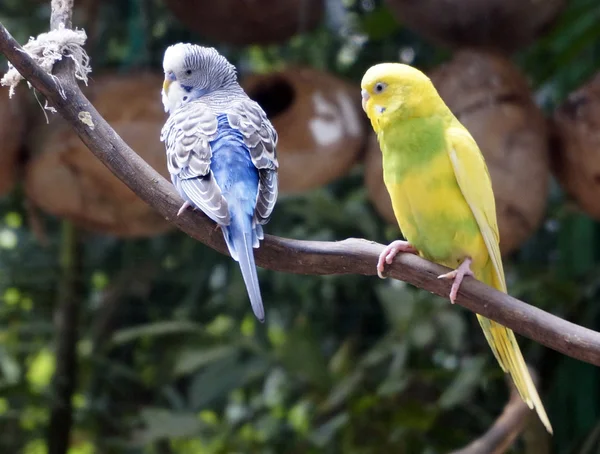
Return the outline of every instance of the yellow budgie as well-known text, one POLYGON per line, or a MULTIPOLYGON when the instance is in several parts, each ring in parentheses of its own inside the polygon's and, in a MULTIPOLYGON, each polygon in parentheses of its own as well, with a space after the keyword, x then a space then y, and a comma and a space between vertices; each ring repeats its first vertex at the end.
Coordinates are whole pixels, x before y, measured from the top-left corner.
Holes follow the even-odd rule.
MULTIPOLYGON (((507 292, 500 250, 495 203, 490 177, 483 157, 474 139, 447 107, 426 75, 411 66, 397 63, 385 63, 371 67, 364 75, 361 83, 363 107, 377 135, 383 157, 383 173, 385 184, 390 194, 395 215, 404 235, 408 241, 393 241, 380 255, 377 267, 380 278, 386 263, 390 264, 398 252, 410 252, 455 270, 439 277, 454 280, 449 298, 454 302, 464 276, 472 276, 503 292, 507 292)), ((477 315, 486 338, 502 369, 511 375, 521 396, 530 408, 534 408, 548 431, 552 434, 552 427, 526 365, 513 331, 493 321, 477 315)))

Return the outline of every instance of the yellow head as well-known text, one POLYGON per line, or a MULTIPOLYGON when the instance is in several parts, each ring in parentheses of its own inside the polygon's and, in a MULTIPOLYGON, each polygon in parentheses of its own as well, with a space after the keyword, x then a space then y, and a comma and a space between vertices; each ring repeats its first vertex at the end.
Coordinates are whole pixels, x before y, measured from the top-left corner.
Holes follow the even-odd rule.
POLYGON ((407 65, 398 63, 384 63, 373 66, 364 74, 361 84, 362 106, 376 129, 376 124, 387 123, 385 119, 395 119, 424 117, 432 115, 439 111, 440 107, 444 105, 429 78, 423 73, 417 69, 407 65))

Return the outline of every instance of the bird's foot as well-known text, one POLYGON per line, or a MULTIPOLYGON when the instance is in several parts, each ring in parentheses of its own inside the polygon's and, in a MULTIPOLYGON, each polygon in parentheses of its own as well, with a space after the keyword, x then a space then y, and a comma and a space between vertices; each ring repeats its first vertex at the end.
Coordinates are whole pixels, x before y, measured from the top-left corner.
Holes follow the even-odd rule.
POLYGON ((391 243, 384 248, 379 257, 377 265, 377 274, 381 279, 385 279, 382 273, 383 273, 386 263, 391 264, 395 256, 400 252, 404 252, 416 254, 418 253, 417 249, 408 242, 401 240, 396 240, 391 243))
POLYGON ((445 274, 438 276, 438 279, 453 279, 454 281, 452 285, 449 297, 452 304, 454 304, 457 296, 457 294, 464 277, 467 276, 474 276, 474 275, 470 268, 470 265, 472 261, 471 258, 466 258, 459 266, 457 269, 445 274))
POLYGON ((191 206, 189 202, 187 201, 185 201, 178 211, 177 216, 179 216, 190 206, 191 206))

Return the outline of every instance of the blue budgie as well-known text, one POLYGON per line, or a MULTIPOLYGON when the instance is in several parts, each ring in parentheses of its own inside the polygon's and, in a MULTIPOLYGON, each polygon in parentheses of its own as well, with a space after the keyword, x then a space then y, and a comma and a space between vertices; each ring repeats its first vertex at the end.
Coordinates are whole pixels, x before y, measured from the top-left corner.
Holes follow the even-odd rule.
POLYGON ((165 77, 162 93, 162 101, 169 116, 161 132, 161 141, 165 142, 168 167, 173 184, 185 202, 179 211, 178 216, 189 206, 200 209, 221 227, 231 256, 239 263, 255 316, 262 322, 264 318, 264 310, 256 270, 253 248, 259 248, 259 240, 263 239, 263 226, 270 219, 278 194, 278 162, 276 156, 277 133, 260 106, 248 97, 238 83, 235 67, 214 49, 191 44, 178 43, 166 49, 163 62, 165 77))

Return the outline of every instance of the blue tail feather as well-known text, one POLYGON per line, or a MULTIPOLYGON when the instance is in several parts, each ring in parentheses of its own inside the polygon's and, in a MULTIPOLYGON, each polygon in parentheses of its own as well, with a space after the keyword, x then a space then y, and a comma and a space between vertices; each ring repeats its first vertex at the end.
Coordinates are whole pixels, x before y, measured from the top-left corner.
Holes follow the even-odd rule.
POLYGON ((232 213, 231 225, 223 228, 224 236, 230 253, 233 259, 238 261, 251 303, 254 314, 260 322, 263 322, 265 317, 263 304, 258 279, 253 250, 253 245, 259 242, 255 231, 252 227, 252 220, 246 215, 237 216, 232 213))

